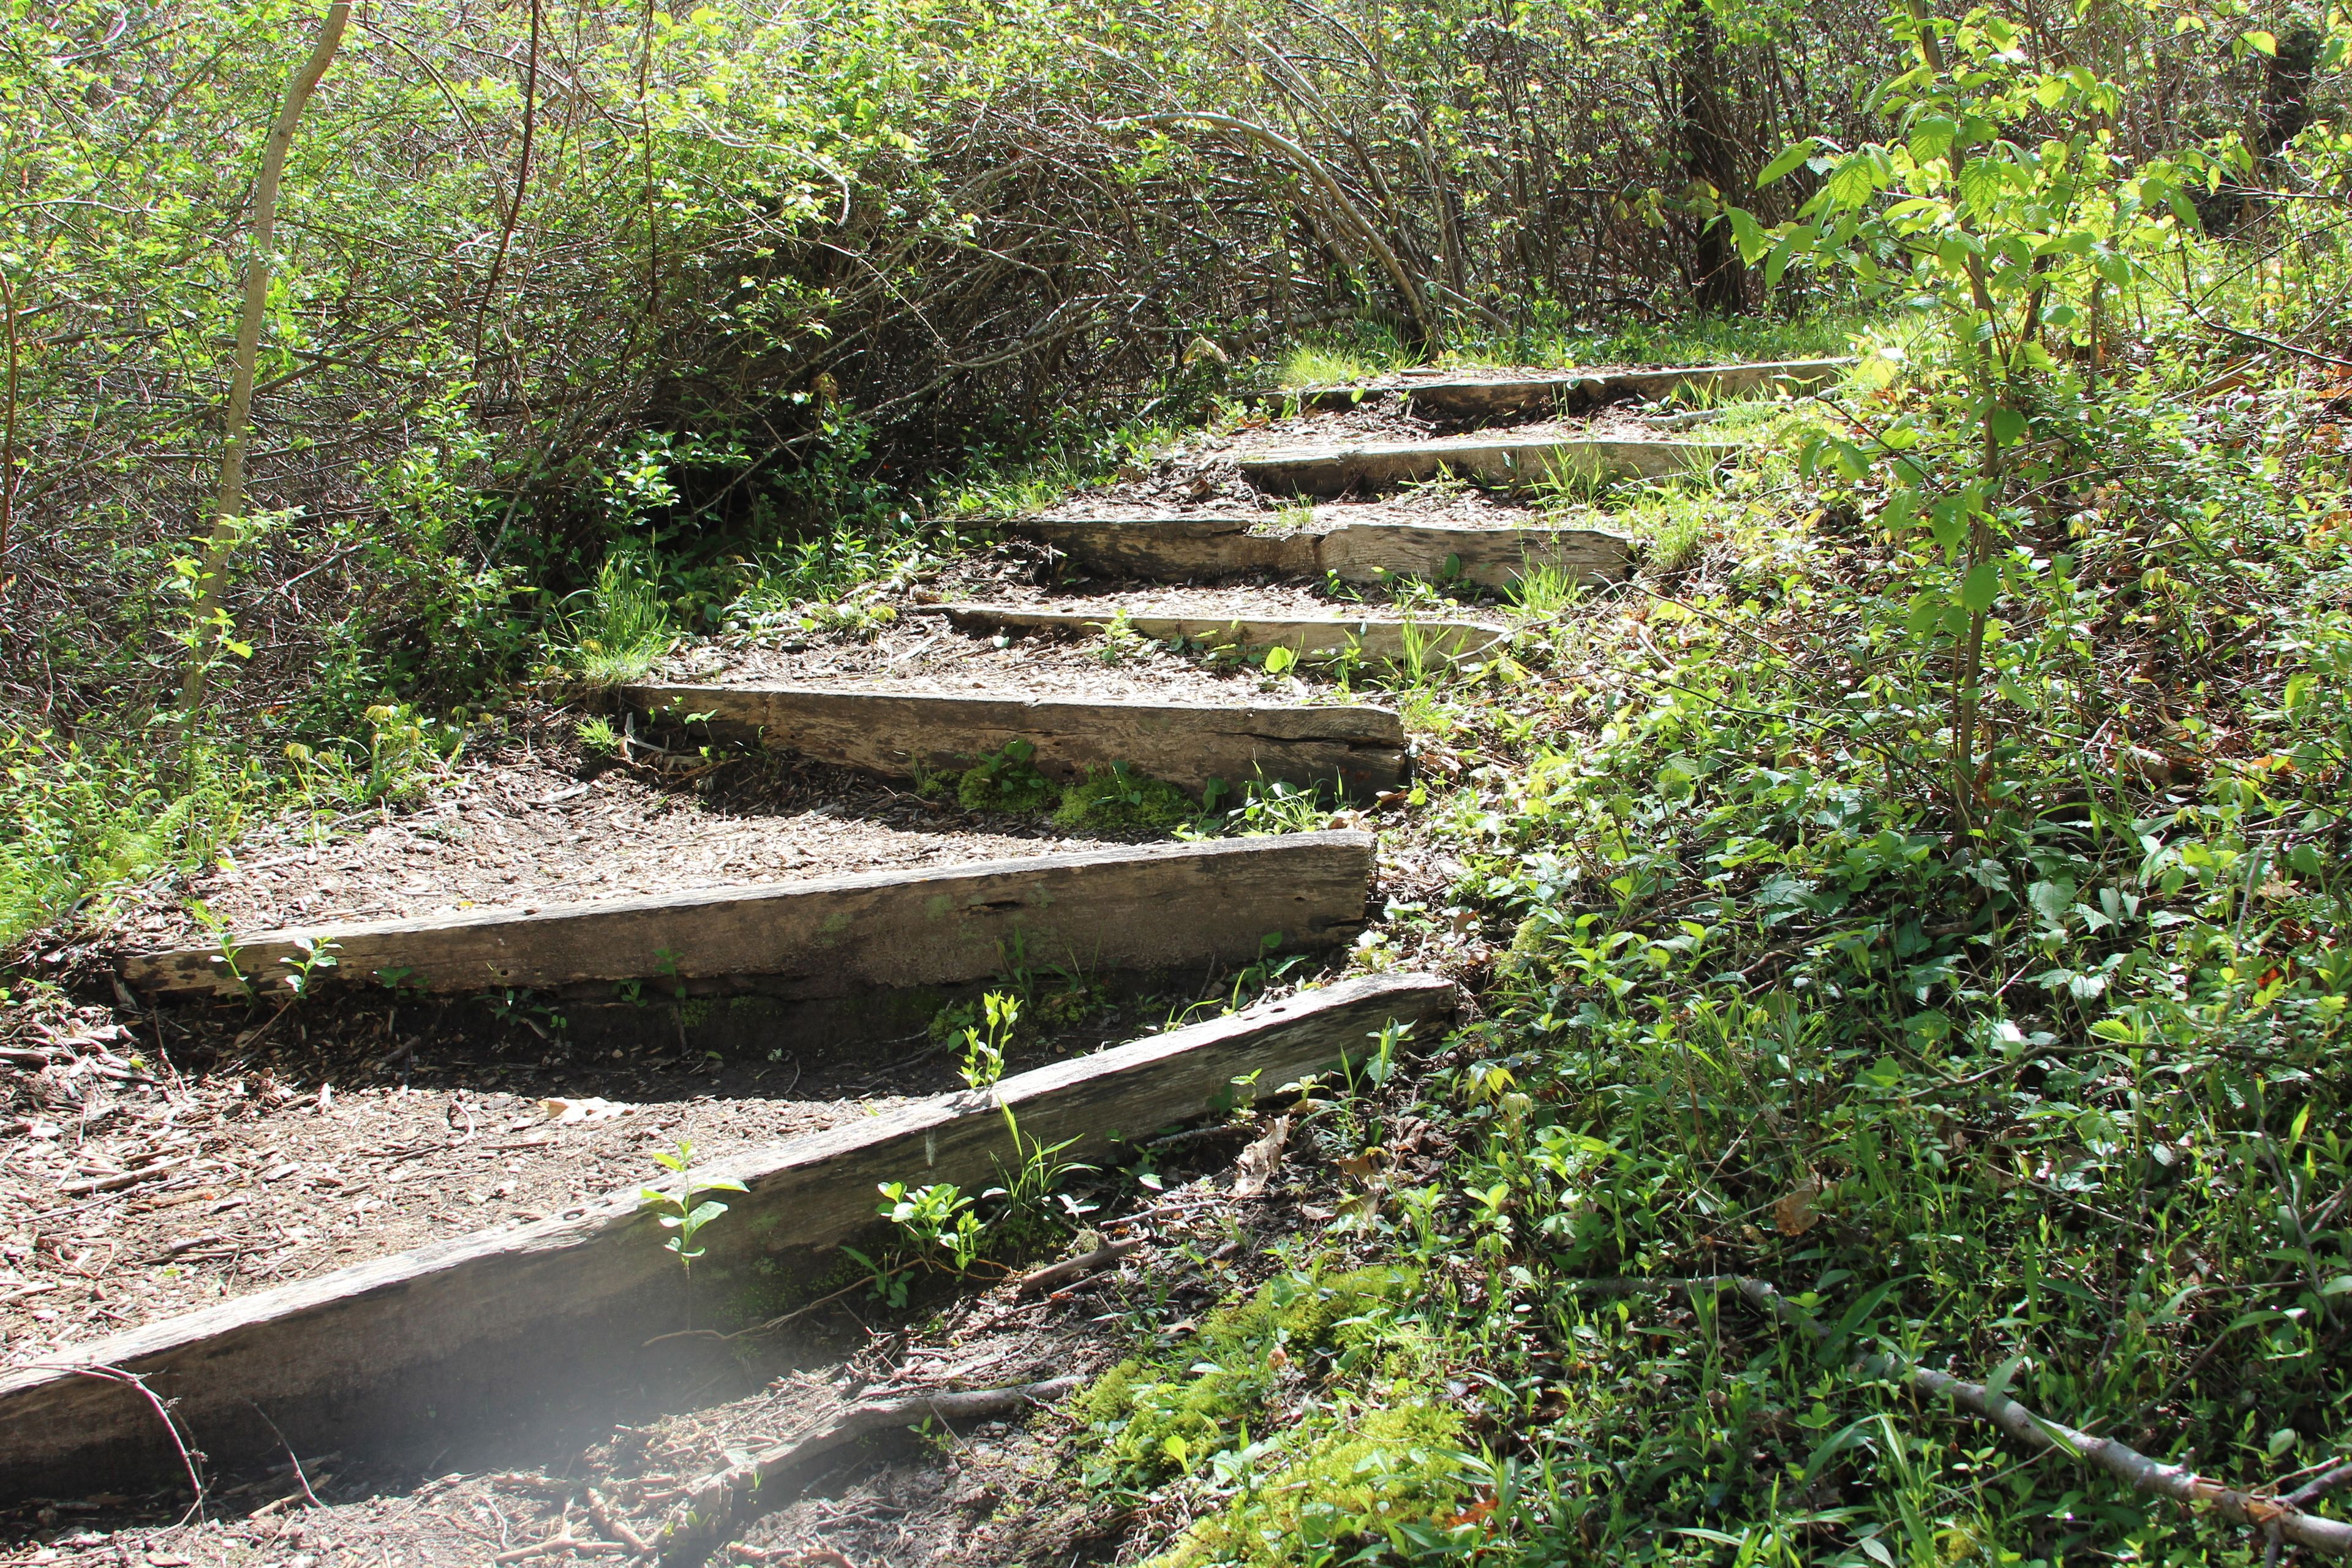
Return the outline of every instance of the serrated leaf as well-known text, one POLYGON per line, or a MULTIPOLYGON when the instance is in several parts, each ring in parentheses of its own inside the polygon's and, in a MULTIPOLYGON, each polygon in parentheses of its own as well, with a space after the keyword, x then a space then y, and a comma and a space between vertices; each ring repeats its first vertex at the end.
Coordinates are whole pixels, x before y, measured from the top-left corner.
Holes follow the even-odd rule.
POLYGON ((1824 196, 1832 207, 1856 208, 1867 202, 1879 186, 1871 161, 1864 154, 1855 153, 1842 159, 1823 186, 1824 196))
POLYGON ((2000 588, 2000 569, 1991 562, 1979 562, 1970 568, 1963 583, 1960 592, 1960 604, 1971 614, 1979 614, 1989 610, 1998 596, 2000 588))
POLYGON ((1980 212, 1989 211, 2002 194, 2008 183, 2006 170, 1995 160, 1981 157, 1968 160, 1959 172, 1958 185, 1962 205, 1980 212))
POLYGON ((1967 500, 1964 497, 1948 497, 1935 502, 1929 510, 1930 531, 1938 546, 1948 551, 1956 548, 1968 532, 1969 515, 1967 500))
POLYGON ((2015 408, 2005 405, 1996 405, 1988 416, 1989 426, 1996 441, 2003 445, 2012 444, 2023 437, 2027 431, 2027 422, 2023 414, 2015 408))
POLYGON ((1950 151, 1957 130, 1957 123, 1948 117, 1938 115, 1922 116, 1915 124, 1908 143, 1908 149, 1915 162, 1924 164, 1943 157, 1950 151))

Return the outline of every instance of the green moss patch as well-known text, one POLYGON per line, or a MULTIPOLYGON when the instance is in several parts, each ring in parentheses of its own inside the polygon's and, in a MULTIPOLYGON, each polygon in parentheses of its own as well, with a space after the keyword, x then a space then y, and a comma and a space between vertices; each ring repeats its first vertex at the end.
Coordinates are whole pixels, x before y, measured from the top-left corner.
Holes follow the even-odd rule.
POLYGON ((1192 820, 1202 809, 1175 784, 1137 772, 1122 762, 1106 769, 1092 770, 1066 786, 1054 819, 1057 826, 1071 828, 1119 829, 1170 829, 1192 820))

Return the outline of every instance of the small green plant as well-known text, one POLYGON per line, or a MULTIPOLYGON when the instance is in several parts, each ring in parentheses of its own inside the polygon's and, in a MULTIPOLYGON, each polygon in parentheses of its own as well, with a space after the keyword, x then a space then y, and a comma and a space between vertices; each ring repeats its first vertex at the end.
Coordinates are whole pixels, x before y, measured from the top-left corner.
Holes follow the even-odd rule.
POLYGON ((1265 673, 1270 677, 1281 676, 1295 668, 1299 661, 1297 650, 1286 645, 1276 645, 1266 649, 1263 663, 1265 673))
POLYGON ((1095 652, 1096 658, 1104 665, 1116 667, 1137 656, 1148 646, 1148 639, 1133 626, 1129 611, 1122 605, 1107 622, 1090 623, 1091 627, 1101 634, 1101 641, 1095 652))
POLYGON ((415 798, 446 774, 464 747, 462 727, 425 717, 406 704, 374 704, 363 711, 371 731, 362 755, 357 742, 342 739, 314 747, 305 742, 288 742, 282 752, 291 765, 297 789, 316 807, 341 809, 415 798))
POLYGON ((596 715, 581 720, 575 727, 574 735, 590 753, 602 756, 616 756, 622 754, 624 739, 607 717, 596 715))
POLYGON ((984 1247, 987 1227, 974 1211, 972 1199, 952 1184, 936 1184, 918 1188, 895 1182, 878 1184, 884 1200, 877 1212, 899 1228, 919 1251, 928 1254, 934 1248, 947 1252, 957 1273, 968 1271, 984 1247))
POLYGON ((680 955, 673 950, 667 948, 656 949, 654 957, 656 969, 667 983, 674 999, 682 1005, 688 1000, 688 988, 680 969, 680 955))
POLYGON ((1257 781, 1248 786, 1240 806, 1232 814, 1232 830, 1241 836, 1264 836, 1323 830, 1328 826, 1335 811, 1326 802, 1325 792, 1318 786, 1303 787, 1281 781, 1257 781))
POLYGON ((605 687, 642 679, 668 650, 676 634, 660 588, 658 569, 646 555, 615 550, 602 563, 595 584, 572 597, 585 602, 576 612, 575 668, 590 686, 605 687))
POLYGON ((1036 752, 1033 743, 1015 738, 996 752, 984 754, 961 774, 957 788, 957 801, 967 809, 1024 814, 1043 809, 1053 795, 1053 785, 1031 763, 1036 752))
POLYGON ((866 593, 834 600, 815 602, 802 607, 799 625, 803 631, 846 636, 862 642, 871 642, 898 619, 895 608, 866 593))
POLYGON ((972 1091, 981 1093, 994 1087, 1004 1076, 1007 1049, 1013 1038, 1021 1012, 1019 1001, 1013 995, 992 991, 982 996, 984 1026, 964 1027, 960 1074, 972 1091))
POLYGON ((1304 531, 1313 530, 1317 520, 1316 508, 1312 502, 1296 502, 1284 505, 1276 510, 1273 522, 1276 529, 1304 531))
POLYGON ((1053 821, 1062 827, 1104 830, 1130 829, 1167 829, 1192 820, 1202 811, 1176 784, 1136 772, 1126 763, 1117 763, 1108 769, 1094 769, 1066 785, 1053 821))
POLYGON ((321 972, 332 970, 337 964, 336 953, 340 945, 334 939, 320 939, 298 934, 292 940, 295 953, 279 961, 291 971, 285 977, 285 984, 296 997, 306 999, 313 995, 323 982, 321 972))
POLYGON ((1509 605, 1520 615, 1534 619, 1548 619, 1559 616, 1575 601, 1580 587, 1571 574, 1555 564, 1528 562, 1511 580, 1506 591, 1509 605))
POLYGON ((691 1168, 693 1147, 690 1142, 680 1138, 674 1152, 656 1152, 656 1163, 678 1177, 678 1189, 674 1194, 656 1186, 640 1188, 640 1210, 656 1215, 662 1226, 675 1233, 663 1245, 678 1259, 687 1282, 689 1322, 691 1319, 691 1265, 708 1250, 699 1242, 700 1232, 729 1211, 729 1205, 715 1199, 696 1204, 697 1194, 710 1192, 745 1193, 744 1184, 732 1178, 698 1175, 691 1168))
POLYGON ((1399 655, 1386 661, 1393 682, 1411 689, 1427 689, 1448 667, 1437 636, 1427 632, 1409 618, 1399 629, 1399 655))

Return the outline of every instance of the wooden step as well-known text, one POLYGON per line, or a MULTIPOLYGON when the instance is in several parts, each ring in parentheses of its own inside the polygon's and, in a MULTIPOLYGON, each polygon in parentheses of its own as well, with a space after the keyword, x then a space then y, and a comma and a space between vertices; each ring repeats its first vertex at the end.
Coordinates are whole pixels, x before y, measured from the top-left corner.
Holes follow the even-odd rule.
POLYGON ((1308 951, 1344 943, 1361 923, 1374 859, 1370 834, 1343 831, 1094 850, 1038 858, 571 904, 236 934, 234 973, 215 947, 133 955, 121 967, 127 983, 151 994, 238 994, 245 983, 274 990, 290 974, 298 939, 335 942, 336 977, 360 984, 384 972, 406 972, 401 984, 436 993, 472 994, 519 986, 542 991, 635 979, 682 984, 693 994, 743 994, 791 1002, 978 981, 1003 972, 1008 951, 1093 971, 1192 971, 1255 958, 1262 937, 1279 931, 1285 946, 1308 951))
POLYGON ((1018 740, 1036 748, 1031 764, 1050 779, 1063 780, 1122 763, 1199 796, 1213 780, 1235 789, 1258 778, 1306 786, 1338 783, 1344 793, 1355 796, 1393 789, 1402 779, 1405 762, 1402 724, 1395 712, 1378 707, 1067 700, 762 684, 733 686, 641 686, 624 689, 623 700, 665 722, 690 717, 720 739, 747 741, 893 777, 960 770, 1018 740))
POLYGON ((1374 585, 1392 576, 1465 581, 1502 589, 1530 568, 1552 568, 1579 582, 1610 582, 1627 576, 1633 565, 1633 544, 1622 535, 1587 529, 1492 529, 1456 525, 1344 522, 1323 530, 1278 534, 1254 534, 1250 517, 1174 517, 1125 520, 1021 520, 1009 527, 1060 552, 1088 572, 1107 577, 1160 581, 1209 580, 1255 573, 1319 578, 1328 573, 1349 584, 1374 585))
MULTIPOLYGON (((1285 647, 1305 658, 1327 658, 1352 651, 1368 659, 1404 659, 1409 638, 1417 638, 1422 656, 1450 659, 1475 657, 1507 636, 1500 628, 1469 621, 1370 616, 1265 617, 1164 615, 1148 611, 1129 615, 1124 624, 1142 637, 1162 641, 1187 640, 1213 648, 1231 647, 1251 652, 1285 647)), ((922 607, 922 613, 939 613, 962 630, 1041 630, 1073 635, 1091 635, 1111 622, 1112 615, 1103 611, 1062 611, 980 603, 922 607)))
POLYGON ((1265 451, 1241 458, 1241 473, 1252 484, 1269 492, 1327 497, 1349 493, 1377 493, 1446 475, 1505 489, 1529 489, 1550 480, 1649 479, 1704 471, 1740 452, 1739 447, 1667 439, 1615 439, 1543 436, 1468 435, 1418 441, 1298 447, 1265 451))
POLYGON ((1748 396, 1766 392, 1804 393, 1835 382, 1857 363, 1850 357, 1591 373, 1573 370, 1490 377, 1461 375, 1367 387, 1334 386, 1308 388, 1296 395, 1302 408, 1339 411, 1361 403, 1397 398, 1415 416, 1451 422, 1528 418, 1576 413, 1628 398, 1658 401, 1678 395, 1720 398, 1748 396))
MULTIPOLYGON (((217 1472, 278 1458, 286 1443, 301 1455, 341 1449, 350 1459, 427 1456, 485 1432, 598 1406, 625 1389, 697 1386, 695 1340, 647 1342, 686 1326, 683 1282, 634 1185, 543 1221, 427 1246, 51 1353, 0 1377, 0 1502, 180 1483, 183 1460, 141 1389, 85 1373, 95 1367, 142 1377, 217 1472)), ((1020 1163, 1006 1126, 1009 1108, 1024 1141, 1076 1140, 1072 1158, 1220 1110, 1242 1094, 1271 1097, 1303 1075, 1368 1057, 1385 1025, 1412 1025, 1411 1047, 1433 1047, 1457 1002, 1451 982, 1409 973, 1354 979, 1004 1079, 990 1095, 941 1095, 825 1131, 715 1162, 704 1172, 746 1184, 702 1237, 709 1254, 693 1268, 703 1328, 750 1290, 807 1289, 822 1276, 829 1250, 875 1226, 877 1182, 950 1183, 974 1192, 1020 1163)))

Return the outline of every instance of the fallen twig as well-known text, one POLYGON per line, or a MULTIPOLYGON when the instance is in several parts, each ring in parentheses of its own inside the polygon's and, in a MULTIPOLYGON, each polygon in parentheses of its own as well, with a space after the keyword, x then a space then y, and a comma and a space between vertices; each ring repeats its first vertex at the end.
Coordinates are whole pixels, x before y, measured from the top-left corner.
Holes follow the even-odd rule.
POLYGON ((257 1402, 247 1399, 247 1404, 278 1439, 287 1453, 289 1465, 301 1494, 313 1509, 323 1506, 318 1498, 298 1454, 277 1424, 257 1402))
POLYGON ((184 1156, 156 1162, 132 1170, 101 1177, 77 1180, 62 1184, 58 1190, 60 1195, 78 1196, 118 1190, 152 1179, 188 1163, 188 1158, 184 1156))
MULTIPOLYGON (((2098 1436, 2042 1417, 2002 1393, 1889 1353, 1856 1359, 1854 1369, 1886 1376, 1944 1398, 2032 1447, 2059 1450, 2143 1493, 2168 1498, 2189 1508, 2210 1507, 2232 1522, 2275 1533, 2278 1538, 2335 1556, 2352 1554, 2352 1525, 2305 1512, 2295 1494, 2283 1500, 2236 1489, 2200 1476, 2188 1467, 2154 1460, 2116 1439, 2098 1436)), ((1648 1290, 1728 1289, 1821 1344, 1830 1341, 1831 1331, 1765 1280, 1725 1275, 1685 1279, 1586 1281, 1581 1288, 1611 1294, 1632 1294, 1648 1290)))
POLYGON ((587 1555, 606 1555, 630 1552, 635 1549, 618 1542, 572 1537, 568 1530, 541 1542, 499 1553, 491 1560, 497 1563, 517 1563, 546 1555, 567 1552, 577 1552, 587 1555))
POLYGON ((1041 1268, 1024 1277, 1016 1289, 1016 1297, 1050 1293, 1066 1283, 1114 1266, 1120 1258, 1140 1247, 1147 1238, 1140 1237, 1106 1243, 1087 1253, 1041 1268))
POLYGON ((77 1375, 128 1385, 144 1398, 162 1422, 177 1452, 192 1487, 193 1500, 181 1523, 194 1516, 204 1506, 206 1496, 196 1458, 171 1410, 146 1384, 143 1375, 112 1366, 89 1365, 71 1368, 77 1375))
POLYGON ((592 1487, 586 1493, 587 1509, 591 1518, 600 1530, 629 1547, 634 1553, 641 1555, 650 1554, 654 1550, 653 1544, 637 1534, 629 1525, 615 1515, 603 1498, 592 1487))
POLYGON ((663 1568, 701 1563, 739 1527, 780 1504, 763 1500, 762 1492, 785 1481, 812 1462, 871 1432, 911 1425, 928 1418, 949 1420, 991 1416, 1055 1399, 1078 1385, 1080 1378, 1066 1376, 1034 1384, 983 1390, 932 1393, 849 1406, 806 1437, 765 1450, 696 1485, 664 1526, 659 1543, 663 1568))

